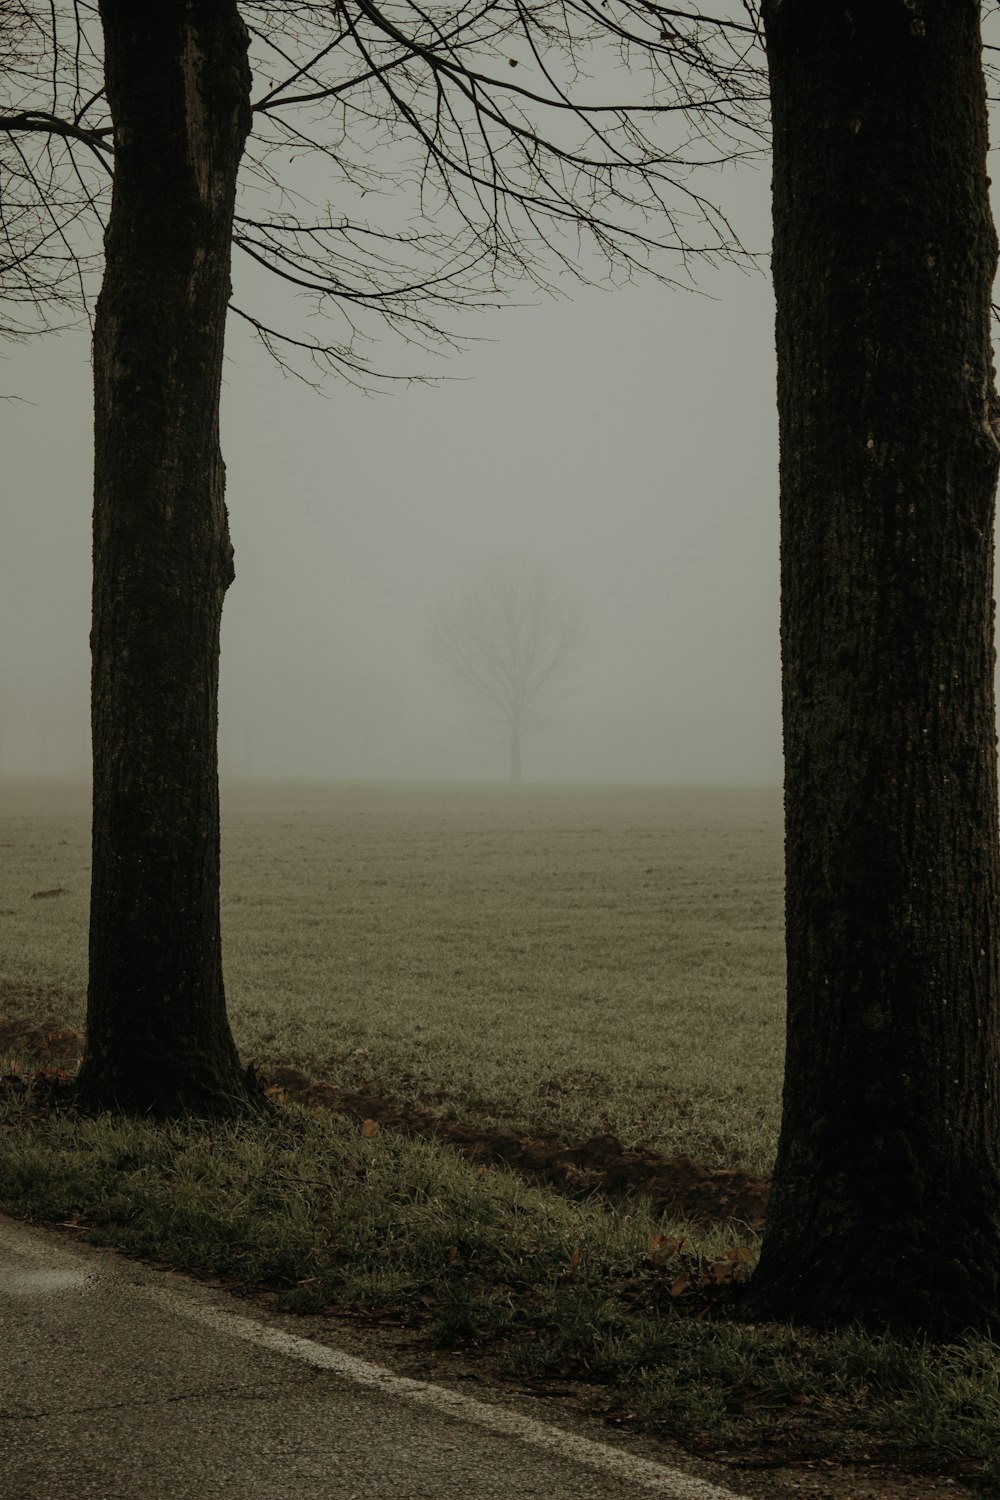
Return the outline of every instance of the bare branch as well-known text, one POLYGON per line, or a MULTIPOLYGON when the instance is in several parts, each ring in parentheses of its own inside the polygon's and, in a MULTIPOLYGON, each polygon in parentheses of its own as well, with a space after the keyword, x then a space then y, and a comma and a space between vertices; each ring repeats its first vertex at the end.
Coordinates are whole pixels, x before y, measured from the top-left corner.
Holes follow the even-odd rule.
MULTIPOLYGON (((461 343, 445 324, 460 310, 498 306, 520 283, 556 290, 565 276, 618 284, 646 271, 669 285, 690 284, 695 266, 745 255, 715 196, 718 168, 765 148, 766 88, 754 18, 734 0, 733 14, 631 0, 245 0, 255 84, 254 129, 245 154, 235 243, 246 257, 235 300, 268 349, 287 366, 299 354, 317 375, 334 370, 364 380, 375 374, 367 345, 387 336, 427 349, 461 343), (261 319, 251 310, 262 270, 291 294, 283 312, 261 319)), ((100 33, 93 4, 78 0, 7 0, 0 31, 7 66, 0 104, 0 293, 46 322, 85 309, 93 296, 113 147, 103 92, 100 33)))
POLYGON ((104 109, 103 84, 98 57, 82 33, 85 21, 93 28, 93 11, 78 0, 73 10, 26 0, 7 0, 0 17, 0 330, 10 338, 73 323, 87 311, 94 294, 101 257, 101 237, 112 171, 111 128, 104 109))

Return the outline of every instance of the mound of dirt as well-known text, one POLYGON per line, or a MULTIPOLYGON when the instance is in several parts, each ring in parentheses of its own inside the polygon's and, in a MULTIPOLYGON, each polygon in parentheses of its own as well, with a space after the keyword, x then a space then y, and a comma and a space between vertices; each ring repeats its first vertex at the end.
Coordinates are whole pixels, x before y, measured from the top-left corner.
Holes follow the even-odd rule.
MULTIPOLYGON (((343 1090, 328 1080, 315 1078, 289 1065, 259 1068, 258 1076, 266 1092, 307 1105, 446 1143, 468 1159, 484 1165, 501 1164, 574 1196, 602 1195, 618 1200, 637 1195, 649 1199, 655 1209, 693 1222, 734 1221, 755 1229, 762 1228, 769 1180, 737 1171, 710 1169, 686 1156, 668 1157, 643 1148, 628 1148, 612 1135, 598 1135, 573 1145, 548 1132, 521 1133, 508 1128, 488 1128, 473 1121, 448 1118, 439 1109, 401 1102, 370 1093, 343 1090)), ((38 1021, 0 1016, 0 1053, 51 1072, 73 1071, 82 1054, 82 1035, 53 1018, 38 1021)))

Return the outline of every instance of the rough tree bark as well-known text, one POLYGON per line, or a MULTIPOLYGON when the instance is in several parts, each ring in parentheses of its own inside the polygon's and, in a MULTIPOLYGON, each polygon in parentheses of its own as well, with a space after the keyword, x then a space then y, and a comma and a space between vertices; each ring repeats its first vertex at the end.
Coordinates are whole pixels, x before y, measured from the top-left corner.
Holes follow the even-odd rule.
POLYGON ((106 269, 95 323, 95 465, 92 719, 94 802, 89 994, 85 1057, 76 1092, 82 1104, 164 1115, 186 1111, 215 1114, 253 1107, 257 1086, 241 1069, 225 1012, 219 926, 219 817, 216 743, 219 637, 223 597, 233 576, 218 425, 236 176, 250 122, 247 37, 235 0, 102 0, 107 88, 115 135, 114 195, 106 240, 106 269))
POLYGON ((998 832, 993 669, 993 522, 998 453, 989 321, 996 248, 986 174, 987 127, 977 3, 869 0, 863 5, 805 0, 764 0, 774 124, 774 244, 781 455, 783 676, 786 776, 788 1047, 781 1138, 762 1258, 749 1298, 753 1313, 833 1326, 853 1321, 944 1337, 997 1324, 1000 1265, 1000 1022, 998 1018, 998 832))

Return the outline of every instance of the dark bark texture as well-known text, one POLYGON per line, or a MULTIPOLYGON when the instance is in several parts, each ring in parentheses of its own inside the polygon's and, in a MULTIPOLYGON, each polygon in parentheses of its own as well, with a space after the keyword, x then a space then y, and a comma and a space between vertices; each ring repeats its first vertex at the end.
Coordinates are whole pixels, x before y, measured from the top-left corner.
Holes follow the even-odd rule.
POLYGON ((978 8, 974 1, 868 0, 861 4, 768 0, 764 7, 774 118, 774 237, 781 473, 788 994, 788 1045, 781 1137, 762 1260, 749 1297, 754 1313, 829 1325, 860 1322, 944 1337, 997 1324, 1000 1264, 997 779, 993 674, 993 518, 998 457, 989 304, 997 253, 985 172, 987 133, 978 8))
POLYGON ((93 859, 87 1033, 77 1096, 84 1105, 158 1114, 230 1112, 251 1104, 256 1086, 242 1072, 225 1013, 219 923, 219 813, 216 751, 219 641, 223 597, 233 576, 218 422, 236 176, 250 122, 247 38, 235 0, 102 0, 107 86, 115 133, 115 177, 103 282, 95 324, 95 465, 92 719, 94 780, 93 859))

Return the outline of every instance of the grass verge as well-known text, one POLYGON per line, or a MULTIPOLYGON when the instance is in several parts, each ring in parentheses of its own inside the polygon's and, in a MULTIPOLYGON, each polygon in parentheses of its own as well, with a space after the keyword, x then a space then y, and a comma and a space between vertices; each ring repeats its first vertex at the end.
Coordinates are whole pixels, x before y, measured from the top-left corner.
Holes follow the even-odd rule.
POLYGON ((472 1166, 437 1144, 289 1105, 267 1120, 212 1129, 194 1122, 166 1127, 108 1117, 78 1118, 9 1083, 0 1090, 0 1208, 33 1221, 73 1226, 98 1243, 253 1291, 269 1291, 285 1311, 360 1311, 403 1319, 439 1346, 459 1347, 522 1382, 566 1380, 587 1391, 587 1404, 611 1420, 675 1439, 690 1449, 763 1462, 803 1458, 882 1462, 913 1471, 953 1474, 992 1494, 1000 1477, 1000 1348, 980 1339, 940 1348, 853 1332, 823 1336, 781 1326, 749 1326, 730 1317, 754 1250, 735 1230, 698 1231, 657 1220, 640 1204, 616 1210, 601 1201, 571 1202, 502 1170, 472 1166))

